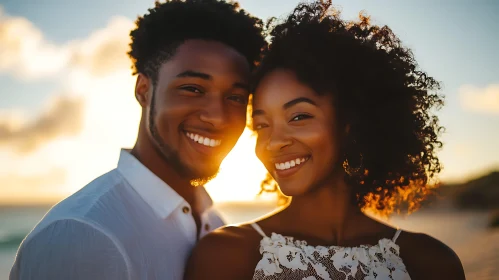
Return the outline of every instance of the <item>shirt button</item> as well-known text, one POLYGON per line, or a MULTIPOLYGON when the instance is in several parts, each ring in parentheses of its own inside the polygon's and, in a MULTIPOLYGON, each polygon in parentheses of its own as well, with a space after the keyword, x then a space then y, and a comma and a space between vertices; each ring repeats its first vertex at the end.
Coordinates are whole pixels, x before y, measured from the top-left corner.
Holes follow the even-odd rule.
POLYGON ((210 225, 209 224, 205 224, 204 229, 205 227, 205 231, 209 231, 210 229, 210 225))
POLYGON ((184 206, 182 210, 184 214, 185 212, 185 214, 189 213, 190 209, 188 208, 190 207, 184 206))

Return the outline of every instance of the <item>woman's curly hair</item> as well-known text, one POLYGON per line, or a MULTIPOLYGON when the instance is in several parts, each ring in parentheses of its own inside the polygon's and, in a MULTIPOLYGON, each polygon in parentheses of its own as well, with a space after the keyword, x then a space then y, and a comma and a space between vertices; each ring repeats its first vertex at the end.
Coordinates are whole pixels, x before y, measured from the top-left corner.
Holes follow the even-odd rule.
POLYGON ((229 2, 221 0, 167 0, 162 3, 156 0, 154 8, 149 9, 147 14, 136 19, 136 28, 130 32, 131 42, 128 54, 133 63, 133 74, 142 73, 150 77, 155 83, 160 66, 174 54, 177 47, 185 41, 191 39, 199 39, 217 41, 232 47, 246 58, 252 68, 260 58, 261 51, 266 44, 263 34, 263 22, 258 18, 252 16, 242 9, 237 2, 229 2))
MULTIPOLYGON (((443 145, 437 138, 442 129, 435 114, 431 112, 433 108, 439 109, 443 104, 442 96, 438 94, 440 87, 438 82, 419 69, 412 52, 404 47, 389 27, 372 25, 368 17, 360 12, 358 21, 343 21, 329 1, 299 4, 285 20, 277 24, 274 18, 267 23, 271 43, 264 51, 264 57, 256 72, 255 85, 268 73, 278 68, 292 70, 299 80, 312 88, 320 95, 332 94, 338 119, 342 126, 349 125, 349 131, 343 147, 346 182, 354 189, 355 201, 361 208, 373 210, 382 214, 389 214, 402 209, 410 211, 415 210, 428 193, 433 179, 442 169, 435 150, 443 145)), ((275 190, 268 177, 262 185, 262 191, 275 190)))

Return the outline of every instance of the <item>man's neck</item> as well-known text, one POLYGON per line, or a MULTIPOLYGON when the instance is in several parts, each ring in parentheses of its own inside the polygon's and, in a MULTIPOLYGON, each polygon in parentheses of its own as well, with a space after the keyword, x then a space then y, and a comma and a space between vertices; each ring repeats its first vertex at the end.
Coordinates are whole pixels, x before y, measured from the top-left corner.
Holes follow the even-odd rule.
POLYGON ((195 194, 195 188, 190 184, 190 180, 185 178, 169 165, 152 145, 142 144, 139 140, 131 150, 131 154, 147 168, 158 177, 172 188, 176 192, 181 196, 191 205, 195 205, 196 201, 195 194))

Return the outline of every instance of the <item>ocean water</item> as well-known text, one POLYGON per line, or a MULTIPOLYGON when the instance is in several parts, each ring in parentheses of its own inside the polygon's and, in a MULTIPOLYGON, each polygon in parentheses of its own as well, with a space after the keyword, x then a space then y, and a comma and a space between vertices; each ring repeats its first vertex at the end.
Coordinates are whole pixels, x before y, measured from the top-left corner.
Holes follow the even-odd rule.
MULTIPOLYGON (((405 218, 399 217, 393 218, 388 222, 407 230, 427 233, 439 239, 454 249, 462 261, 465 271, 468 280, 486 280, 499 279, 499 229, 489 229, 487 225, 490 219, 490 214, 486 212, 459 212, 447 209, 445 210, 424 210, 411 215, 405 218)), ((26 235, 44 215, 50 207, 0 207, 0 280, 6 280, 13 262, 18 245, 26 235)), ((273 205, 267 204, 243 203, 224 203, 217 206, 228 223, 237 223, 253 219, 267 213, 273 209, 273 205)))
POLYGON ((27 234, 45 214, 49 210, 49 206, 27 207, 20 207, 0 206, 0 280, 8 279, 8 275, 16 253, 18 246, 27 234))

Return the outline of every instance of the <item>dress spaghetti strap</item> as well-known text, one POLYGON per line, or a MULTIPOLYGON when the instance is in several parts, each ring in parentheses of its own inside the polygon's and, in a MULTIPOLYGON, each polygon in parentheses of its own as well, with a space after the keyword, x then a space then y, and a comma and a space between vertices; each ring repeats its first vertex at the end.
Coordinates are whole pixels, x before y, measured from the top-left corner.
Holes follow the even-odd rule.
POLYGON ((396 241, 402 231, 401 229, 398 229, 395 234, 393 238, 392 239, 393 243, 396 243, 396 241))
POLYGON ((250 225, 263 237, 267 237, 263 230, 261 228, 257 223, 251 223, 250 225))

